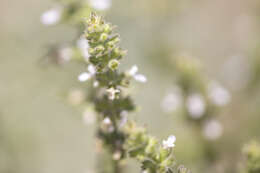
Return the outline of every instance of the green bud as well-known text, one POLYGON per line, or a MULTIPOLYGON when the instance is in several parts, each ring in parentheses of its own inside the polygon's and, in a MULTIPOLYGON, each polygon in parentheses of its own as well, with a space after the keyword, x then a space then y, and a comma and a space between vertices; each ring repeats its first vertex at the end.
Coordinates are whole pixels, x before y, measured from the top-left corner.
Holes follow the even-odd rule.
POLYGON ((115 45, 115 43, 113 41, 109 41, 107 44, 107 45, 111 50, 115 45))
POLYGON ((98 53, 104 51, 105 50, 104 46, 100 45, 99 45, 95 47, 95 49, 98 53))
POLYGON ((119 61, 118 61, 115 59, 111 60, 110 60, 108 64, 108 67, 112 70, 116 70, 117 69, 119 65, 119 61))
POLYGON ((110 32, 111 34, 112 29, 109 24, 105 24, 104 27, 104 32, 109 34, 110 32))
POLYGON ((95 53, 95 49, 94 49, 90 47, 88 50, 88 51, 90 55, 94 55, 95 53))
POLYGON ((120 42, 120 41, 119 37, 116 37, 116 39, 115 37, 113 41, 115 45, 116 44, 119 42, 120 42))
POLYGON ((165 148, 160 147, 159 152, 159 160, 162 161, 164 160, 169 156, 170 152, 168 149, 163 149, 165 148))
POLYGON ((94 30, 93 26, 89 26, 87 29, 88 32, 90 33, 94 32, 94 30))
POLYGON ((108 35, 106 33, 102 33, 100 37, 100 41, 104 42, 105 41, 108 39, 108 35))
POLYGON ((145 151, 147 154, 152 153, 154 152, 156 147, 157 141, 154 137, 150 137, 148 141, 148 144, 146 148, 145 147, 145 151))

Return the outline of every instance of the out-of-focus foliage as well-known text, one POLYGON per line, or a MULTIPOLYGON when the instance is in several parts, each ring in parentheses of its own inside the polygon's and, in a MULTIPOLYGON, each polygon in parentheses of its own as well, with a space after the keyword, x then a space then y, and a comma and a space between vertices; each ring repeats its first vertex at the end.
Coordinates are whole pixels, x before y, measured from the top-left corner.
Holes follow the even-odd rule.
POLYGON ((252 141, 246 145, 243 150, 243 152, 246 158, 245 169, 246 170, 241 172, 248 173, 259 173, 260 171, 260 145, 259 143, 255 141, 252 141))

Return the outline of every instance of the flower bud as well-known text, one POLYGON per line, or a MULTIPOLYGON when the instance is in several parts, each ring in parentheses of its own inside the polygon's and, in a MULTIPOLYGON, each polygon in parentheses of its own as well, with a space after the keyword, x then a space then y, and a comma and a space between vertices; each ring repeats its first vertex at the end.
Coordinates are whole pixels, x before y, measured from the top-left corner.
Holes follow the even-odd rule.
POLYGON ((99 45, 95 47, 95 50, 98 52, 96 53, 103 52, 105 50, 104 46, 100 45, 99 45))
POLYGON ((103 42, 107 40, 108 36, 106 33, 102 33, 100 37, 100 41, 102 41, 103 42))
POLYGON ((90 47, 88 50, 88 51, 90 55, 94 55, 95 53, 95 49, 94 49, 90 47))
POLYGON ((105 24, 104 27, 104 32, 109 34, 109 32, 110 34, 112 30, 109 24, 105 24))
POLYGON ((90 33, 94 32, 94 30, 93 26, 89 26, 87 29, 88 32, 90 33))
POLYGON ((108 67, 112 70, 116 70, 117 69, 119 65, 119 61, 118 61, 115 59, 111 60, 110 60, 108 64, 108 67))

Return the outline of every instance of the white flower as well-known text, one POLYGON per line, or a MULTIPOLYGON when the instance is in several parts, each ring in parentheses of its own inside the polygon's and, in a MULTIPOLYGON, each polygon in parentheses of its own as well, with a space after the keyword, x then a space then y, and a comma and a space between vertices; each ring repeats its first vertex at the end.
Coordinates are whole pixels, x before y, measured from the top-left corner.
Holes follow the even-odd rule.
POLYGON ((81 73, 78 77, 78 79, 80 82, 84 82, 91 78, 91 74, 87 72, 85 72, 81 73))
POLYGON ((163 140, 162 145, 163 143, 163 148, 166 149, 175 147, 175 144, 174 144, 176 140, 176 137, 172 135, 170 136, 169 136, 167 140, 163 140))
POLYGON ((228 103, 229 103, 231 97, 229 92, 227 91, 229 90, 227 90, 217 83, 216 82, 212 82, 212 84, 211 82, 208 89, 209 95, 209 97, 212 102, 213 103, 219 106, 223 106, 227 104, 228 103))
POLYGON ((138 70, 138 67, 135 65, 132 67, 131 68, 127 73, 128 75, 132 77, 137 81, 143 83, 147 82, 147 80, 146 76, 145 76, 141 74, 137 74, 138 70))
POLYGON ((119 160, 120 159, 122 155, 121 151, 117 150, 119 151, 115 151, 113 154, 113 159, 115 160, 119 160))
POLYGON ((42 24, 47 25, 53 25, 59 22, 59 21, 61 17, 61 9, 59 8, 54 8, 52 9, 51 9, 45 12, 41 15, 41 20, 42 24))
POLYGON ((195 119, 197 119, 204 115, 205 109, 205 104, 204 100, 202 96, 198 94, 192 94, 192 95, 188 97, 186 105, 190 116, 195 119))
POLYGON ((88 61, 88 60, 90 56, 89 51, 88 53, 89 46, 88 42, 82 35, 79 40, 77 42, 77 46, 80 50, 85 60, 88 61))
POLYGON ((223 128, 219 121, 215 120, 211 120, 207 122, 206 122, 203 127, 203 133, 204 137, 210 140, 215 140, 219 138, 222 134, 223 130, 223 128))
POLYGON ((112 122, 111 121, 109 117, 107 117, 103 120, 103 124, 107 125, 111 125, 112 122))
POLYGON ((106 90, 108 94, 108 96, 110 100, 114 100, 116 96, 117 93, 120 93, 120 90, 116 89, 112 87, 106 90))
POLYGON ((169 113, 175 111, 180 107, 182 99, 181 92, 180 94, 180 89, 176 87, 176 88, 164 97, 161 103, 161 108, 162 108, 164 112, 169 113))
POLYGON ((132 66, 130 70, 129 69, 128 73, 130 76, 134 76, 138 71, 138 67, 135 65, 133 66, 132 66))
POLYGON ((111 7, 111 2, 112 4, 111 0, 89 0, 90 6, 95 9, 98 10, 105 10, 111 7))
POLYGON ((147 80, 146 76, 145 76, 141 74, 136 74, 135 76, 134 74, 134 79, 139 82, 143 83, 147 82, 147 80))
POLYGON ((96 88, 99 86, 99 82, 98 81, 94 81, 93 83, 93 87, 96 88))
POLYGON ((111 119, 108 117, 107 117, 103 120, 102 124, 103 126, 102 127, 103 129, 108 131, 109 132, 113 132, 114 131, 114 127, 113 127, 111 119))
POLYGON ((96 70, 94 66, 90 64, 88 67, 88 69, 89 73, 93 76, 94 74, 95 76, 96 70))
POLYGON ((90 64, 88 67, 88 72, 84 72, 82 73, 78 76, 78 80, 81 82, 84 82, 88 80, 93 76, 95 75, 96 71, 95 67, 94 66, 90 64))

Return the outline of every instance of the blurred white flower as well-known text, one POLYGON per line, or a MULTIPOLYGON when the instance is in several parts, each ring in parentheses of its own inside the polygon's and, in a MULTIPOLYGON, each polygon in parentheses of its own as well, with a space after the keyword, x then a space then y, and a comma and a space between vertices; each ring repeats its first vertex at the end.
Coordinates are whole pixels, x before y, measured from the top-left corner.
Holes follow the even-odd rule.
POLYGON ((96 119, 96 116, 94 112, 91 108, 86 108, 83 113, 83 122, 86 124, 91 124, 95 123, 96 119))
POLYGON ((120 159, 122 155, 121 151, 117 150, 119 151, 115 151, 113 154, 113 159, 115 160, 119 160, 120 159))
POLYGON ((111 7, 112 1, 113 0, 89 0, 90 6, 95 9, 98 10, 105 10, 111 7))
POLYGON ((203 97, 199 94, 194 94, 190 95, 187 99, 187 103, 186 104, 189 114, 192 118, 197 119, 204 115, 205 109, 205 103, 203 97))
POLYGON ((212 102, 213 103, 219 106, 223 106, 230 102, 230 98, 231 98, 230 94, 227 89, 223 88, 222 86, 215 82, 211 82, 213 83, 210 83, 208 90, 209 94, 209 97, 212 102))
POLYGON ((173 91, 172 91, 164 97, 161 103, 161 108, 162 108, 164 112, 169 113, 175 111, 180 107, 182 99, 181 92, 180 94, 180 89, 176 87, 175 87, 173 91))
POLYGON ((147 80, 146 76, 145 76, 141 74, 136 74, 134 77, 135 80, 139 82, 143 83, 147 82, 147 80))
POLYGON ((88 62, 88 60, 90 56, 89 51, 88 53, 89 46, 88 42, 82 35, 79 40, 77 42, 77 46, 80 50, 86 62, 87 60, 88 62))
POLYGON ((107 117, 103 120, 103 124, 108 125, 110 125, 112 123, 109 117, 107 117))
POLYGON ((130 76, 134 76, 138 71, 138 67, 135 65, 133 66, 132 66, 130 70, 129 69, 128 73, 130 76))
POLYGON ((163 143, 163 148, 166 149, 175 147, 175 145, 176 137, 172 135, 170 136, 169 136, 167 140, 163 140, 162 145, 163 143))
POLYGON ((66 62, 70 61, 70 60, 72 57, 73 53, 72 49, 68 47, 63 47, 65 48, 62 48, 58 50, 59 58, 59 63, 62 64, 66 63, 66 62))
POLYGON ((219 121, 215 120, 212 120, 208 121, 204 124, 203 129, 203 134, 206 139, 211 140, 215 140, 219 138, 222 134, 223 130, 223 128, 219 121))
POLYGON ((143 83, 147 82, 147 80, 146 76, 145 76, 141 74, 137 74, 138 70, 138 67, 135 65, 131 67, 131 68, 127 73, 128 75, 132 77, 137 81, 143 83))
POLYGON ((113 127, 111 119, 108 117, 106 117, 103 121, 102 123, 103 127, 102 126, 103 129, 108 131, 109 132, 113 132, 114 131, 114 127, 113 127))
POLYGON ((94 89, 95 88, 99 86, 99 82, 98 81, 94 81, 93 84, 94 89))
POLYGON ((95 75, 96 71, 95 67, 94 66, 90 64, 88 67, 88 72, 84 72, 82 73, 78 76, 78 80, 81 82, 84 82, 88 80, 93 76, 95 75))
POLYGON ((120 93, 120 90, 116 89, 112 87, 106 90, 108 94, 108 96, 110 100, 114 100, 116 96, 117 93, 120 93))
POLYGON ((80 82, 84 82, 91 78, 91 74, 87 72, 85 72, 81 73, 78 77, 78 79, 80 82))
POLYGON ((61 17, 61 9, 56 7, 57 8, 53 8, 45 12, 41 15, 41 23, 45 25, 53 25, 58 23, 61 17))

